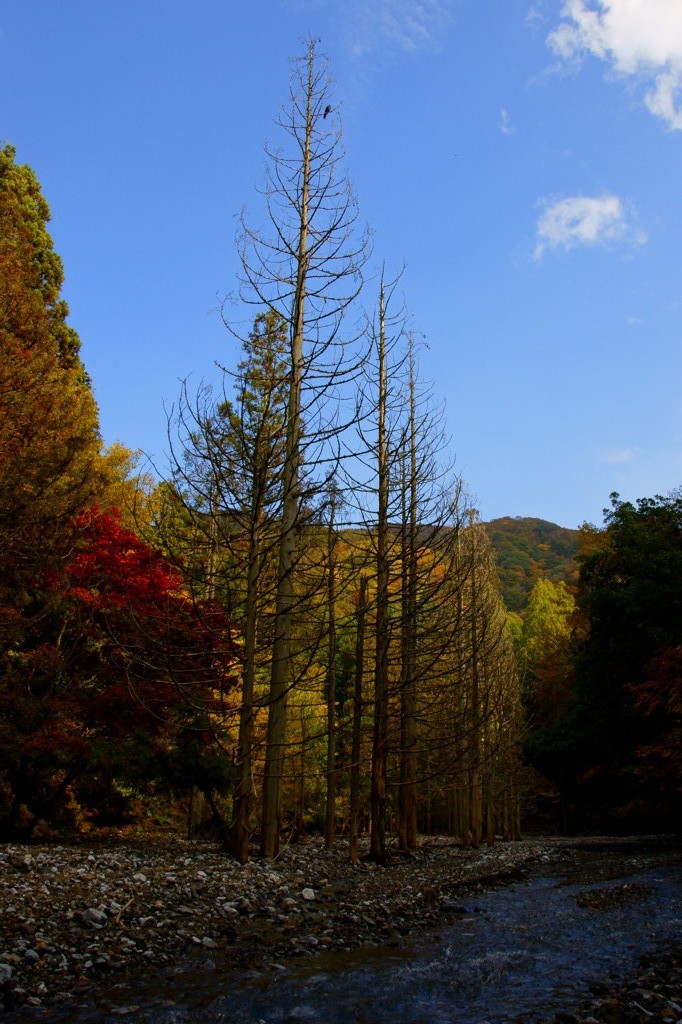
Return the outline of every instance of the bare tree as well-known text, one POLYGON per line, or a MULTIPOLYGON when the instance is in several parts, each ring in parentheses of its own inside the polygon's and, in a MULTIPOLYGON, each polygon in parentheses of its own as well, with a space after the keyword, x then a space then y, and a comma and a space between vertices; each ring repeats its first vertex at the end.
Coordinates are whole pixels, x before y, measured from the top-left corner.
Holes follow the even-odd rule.
POLYGON ((416 393, 414 337, 410 334, 408 354, 408 380, 409 404, 407 441, 403 456, 402 497, 403 510, 401 530, 402 649, 401 656, 400 707, 401 736, 400 741, 399 845, 402 850, 416 849, 417 843, 417 812, 416 779, 417 775, 416 696, 417 589, 418 583, 417 518, 417 487, 418 483, 417 448, 416 393))
POLYGON ((340 127, 331 98, 326 59, 318 54, 315 40, 310 39, 304 56, 294 61, 288 106, 277 119, 288 148, 284 150, 267 149, 268 162, 264 192, 267 221, 265 230, 255 230, 244 221, 241 254, 243 273, 241 296, 246 301, 278 311, 289 327, 289 365, 283 477, 283 508, 279 544, 279 560, 269 698, 267 740, 263 786, 261 853, 269 858, 277 855, 279 844, 288 693, 293 683, 291 658, 292 620, 296 603, 297 540, 306 503, 301 473, 304 466, 310 480, 315 476, 313 466, 323 478, 339 425, 328 405, 350 372, 341 331, 342 318, 359 293, 367 238, 356 239, 357 208, 348 183, 338 166, 341 153, 340 127))
MULTIPOLYGON (((374 660, 371 857, 381 863, 387 861, 386 827, 392 791, 397 793, 398 845, 405 852, 416 847, 419 809, 418 786, 427 783, 428 825, 441 793, 450 791, 446 779, 467 776, 460 803, 467 815, 466 838, 481 841, 483 805, 483 761, 492 766, 495 702, 493 680, 496 672, 492 649, 498 641, 496 610, 485 552, 473 523, 463 529, 462 485, 447 456, 449 441, 444 432, 441 408, 433 402, 431 388, 419 381, 413 334, 406 331, 402 310, 396 317, 388 312, 396 282, 389 289, 382 282, 375 322, 370 327, 372 347, 359 393, 364 410, 358 417, 359 440, 355 465, 365 474, 348 483, 364 532, 375 577, 373 608, 374 660)), ((495 779, 492 769, 485 777, 486 792, 494 793, 495 779)), ((489 835, 494 827, 492 808, 488 817, 489 835)))
POLYGON ((389 715, 393 624, 391 610, 393 599, 391 588, 392 569, 399 554, 399 535, 395 528, 401 517, 400 498, 394 485, 398 477, 403 439, 401 377, 405 357, 399 348, 404 328, 404 312, 391 313, 391 301, 395 295, 397 279, 387 285, 382 276, 375 316, 366 324, 370 344, 357 390, 357 443, 352 452, 354 458, 345 465, 349 493, 353 496, 351 513, 356 516, 363 540, 370 546, 365 551, 367 567, 375 576, 374 616, 373 719, 370 811, 371 815, 371 856, 378 864, 386 861, 386 813, 389 746, 389 715))

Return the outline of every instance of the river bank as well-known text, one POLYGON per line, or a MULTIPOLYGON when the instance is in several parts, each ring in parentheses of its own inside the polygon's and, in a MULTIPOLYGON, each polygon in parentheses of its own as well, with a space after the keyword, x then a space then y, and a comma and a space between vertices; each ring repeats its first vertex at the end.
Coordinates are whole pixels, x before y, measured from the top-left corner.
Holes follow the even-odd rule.
MULTIPOLYGON (((175 841, 0 847, 0 980, 6 1008, 17 1019, 56 1014, 58 1007, 82 1003, 117 984, 169 974, 187 964, 208 974, 252 970, 278 972, 287 963, 326 952, 342 954, 355 949, 398 949, 425 934, 432 935, 475 913, 475 900, 486 889, 509 885, 534 871, 561 872, 573 879, 594 913, 606 912, 611 904, 645 899, 645 892, 613 881, 651 864, 679 860, 677 849, 661 840, 594 840, 528 839, 473 851, 442 838, 425 840, 414 855, 396 858, 389 868, 379 868, 364 860, 356 869, 349 864, 344 843, 327 852, 315 841, 288 847, 276 862, 254 859, 243 867, 224 857, 210 844, 175 841)), ((658 978, 647 979, 657 964, 645 966, 633 980, 622 979, 574 1012, 574 1020, 626 1021, 682 1019, 675 996, 675 963, 658 978), (669 1018, 646 1016, 660 1012, 657 984, 668 986, 662 996, 669 1018)), ((135 1014, 134 1005, 121 1005, 111 1012, 135 1014)))

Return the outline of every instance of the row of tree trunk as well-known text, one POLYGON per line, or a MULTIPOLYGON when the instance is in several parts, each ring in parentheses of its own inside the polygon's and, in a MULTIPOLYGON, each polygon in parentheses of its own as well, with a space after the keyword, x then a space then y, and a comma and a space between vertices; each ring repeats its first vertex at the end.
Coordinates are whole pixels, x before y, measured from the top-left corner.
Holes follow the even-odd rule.
POLYGON ((484 535, 472 511, 466 523, 461 483, 441 462, 447 442, 429 391, 419 383, 414 338, 402 310, 391 312, 398 283, 381 281, 377 311, 358 340, 342 334, 343 319, 359 292, 367 241, 355 238, 355 201, 338 166, 341 133, 330 97, 326 64, 311 41, 292 78, 290 103, 279 122, 293 144, 290 153, 270 152, 265 194, 271 232, 263 235, 243 223, 243 297, 262 309, 242 343, 245 356, 234 375, 235 399, 203 389, 194 400, 184 388, 177 416, 176 469, 171 489, 176 511, 164 545, 176 551, 197 589, 221 602, 240 631, 243 647, 242 688, 234 741, 234 797, 227 844, 239 861, 247 860, 258 796, 261 855, 275 858, 295 788, 299 806, 305 802, 306 776, 312 768, 325 779, 323 823, 326 845, 334 843, 339 795, 347 778, 351 860, 357 860, 359 827, 363 816, 366 732, 371 730, 370 854, 378 863, 387 860, 388 794, 397 790, 397 832, 400 849, 415 849, 419 826, 442 820, 444 799, 450 827, 474 845, 500 828, 511 835, 517 818, 515 730, 518 724, 518 690, 513 656, 484 535), (291 701, 326 708, 309 732, 288 721, 291 701), (342 658, 352 667, 353 695, 338 690, 342 658), (306 764, 308 750, 325 741, 322 771, 319 752, 306 764), (342 706, 351 705, 351 722, 341 722, 342 706))

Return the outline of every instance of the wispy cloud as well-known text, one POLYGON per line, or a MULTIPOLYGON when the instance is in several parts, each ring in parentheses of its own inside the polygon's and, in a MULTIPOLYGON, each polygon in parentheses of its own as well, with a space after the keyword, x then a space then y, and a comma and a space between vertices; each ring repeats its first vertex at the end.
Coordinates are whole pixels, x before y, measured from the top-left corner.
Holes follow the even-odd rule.
POLYGON ((562 10, 562 21, 547 37, 548 46, 565 62, 578 62, 589 54, 605 62, 621 76, 635 76, 647 83, 644 101, 651 113, 660 118, 673 130, 682 130, 682 2, 678 0, 565 0, 562 10))
POLYGON ((525 20, 527 25, 532 28, 534 27, 543 20, 541 12, 537 4, 532 4, 527 12, 525 20))
POLYGON ((379 49, 403 52, 415 52, 431 48, 439 44, 441 35, 452 18, 455 0, 351 0, 343 6, 345 31, 350 40, 351 54, 356 59, 362 58, 379 49))
POLYGON ((505 108, 500 108, 500 118, 499 127, 501 132, 506 135, 510 135, 514 133, 514 130, 508 110, 505 108))
POLYGON ((548 10, 548 5, 552 0, 532 0, 526 13, 525 20, 526 26, 533 30, 538 30, 550 20, 550 16, 548 10))
POLYGON ((614 449, 606 449, 597 454, 596 459, 597 463, 601 464, 618 465, 624 465, 633 462, 639 454, 641 449, 637 447, 614 449))
POLYGON ((537 222, 536 235, 535 259, 541 259, 545 252, 556 250, 569 250, 579 246, 598 246, 621 240, 633 241, 640 245, 647 239, 643 233, 635 231, 628 218, 628 213, 623 202, 618 196, 607 194, 595 197, 575 196, 553 201, 544 201, 542 212, 537 222))

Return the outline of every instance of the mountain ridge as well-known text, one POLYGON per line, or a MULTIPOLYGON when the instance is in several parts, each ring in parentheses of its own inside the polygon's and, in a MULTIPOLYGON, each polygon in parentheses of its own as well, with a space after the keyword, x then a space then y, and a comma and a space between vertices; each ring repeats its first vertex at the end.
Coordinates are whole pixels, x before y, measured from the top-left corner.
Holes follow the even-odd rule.
POLYGON ((518 612, 522 611, 537 579, 544 577, 556 583, 562 581, 572 586, 577 580, 578 568, 575 560, 578 550, 578 530, 564 527, 536 517, 518 517, 504 516, 483 523, 495 555, 502 594, 508 610, 518 612))

